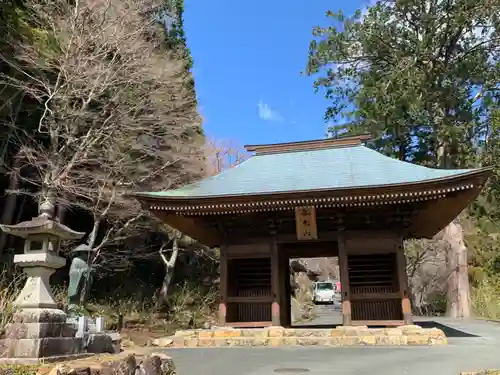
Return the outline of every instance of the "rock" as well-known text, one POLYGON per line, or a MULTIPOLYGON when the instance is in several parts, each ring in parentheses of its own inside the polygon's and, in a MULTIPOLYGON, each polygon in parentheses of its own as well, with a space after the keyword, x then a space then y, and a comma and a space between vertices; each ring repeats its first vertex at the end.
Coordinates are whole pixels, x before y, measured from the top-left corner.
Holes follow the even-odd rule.
POLYGON ((75 371, 74 370, 68 366, 64 364, 58 364, 47 374, 50 375, 65 375, 70 374, 75 371))
POLYGON ((168 347, 173 344, 173 339, 168 337, 163 337, 165 338, 159 338, 152 341, 152 346, 164 347, 168 347))
POLYGON ((135 375, 175 375, 176 371, 174 363, 171 357, 163 353, 153 353, 151 356, 144 358, 136 370, 135 375))
MULTIPOLYGON (((72 367, 65 364, 58 364, 49 371, 42 373, 45 375, 176 375, 176 369, 172 358, 164 353, 156 352, 142 359, 138 366, 135 356, 132 354, 122 358, 103 362, 98 367, 72 367)), ((16 374, 5 373, 0 371, 0 375, 14 375, 16 374)))
POLYGON ((125 339, 121 340, 121 346, 124 347, 131 347, 135 346, 134 342, 128 339, 125 339))
POLYGON ((64 364, 58 364, 48 372, 48 375, 90 375, 91 373, 90 368, 88 367, 80 367, 74 368, 64 364))
POLYGON ((161 359, 157 356, 150 356, 152 357, 147 357, 140 363, 139 367, 136 371, 135 375, 162 375, 162 363, 161 359))
POLYGON ((150 356, 153 357, 151 356, 156 356, 163 360, 165 359, 165 360, 167 359, 171 359, 172 358, 165 353, 161 352, 153 352, 155 353, 151 353, 150 356))
POLYGON ((101 368, 98 375, 135 375, 137 364, 136 360, 134 355, 129 355, 124 358, 119 360, 103 362, 101 365, 101 368))
POLYGON ((112 338, 108 335, 104 333, 99 333, 95 334, 90 334, 88 338, 87 347, 87 352, 92 353, 112 353, 110 354, 116 353, 115 347, 114 347, 112 338))

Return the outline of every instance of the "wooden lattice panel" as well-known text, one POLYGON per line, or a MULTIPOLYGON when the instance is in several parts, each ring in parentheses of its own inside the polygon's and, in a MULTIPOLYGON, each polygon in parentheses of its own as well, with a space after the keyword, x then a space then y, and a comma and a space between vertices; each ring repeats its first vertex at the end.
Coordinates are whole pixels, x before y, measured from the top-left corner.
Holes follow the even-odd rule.
POLYGON ((229 307, 228 322, 266 322, 271 321, 271 262, 269 257, 263 257, 261 258, 249 258, 231 259, 229 266, 230 280, 229 291, 229 307))
POLYGON ((271 262, 269 257, 264 258, 238 259, 231 260, 230 272, 235 276, 231 279, 235 281, 237 293, 238 296, 249 296, 249 292, 251 296, 271 296, 271 262))
POLYGON ((389 253, 387 254, 355 255, 348 255, 348 262, 349 281, 352 292, 355 290, 362 293, 367 293, 360 291, 372 289, 374 294, 381 292, 385 293, 397 291, 397 262, 395 253, 389 253), (378 288, 378 291, 374 291, 378 288))
POLYGON ((272 320, 271 315, 271 303, 238 303, 237 308, 237 322, 268 322, 272 320))
POLYGON ((397 259, 395 253, 388 253, 384 254, 356 255, 349 255, 348 260, 349 280, 352 300, 351 304, 353 320, 369 321, 380 320, 398 320, 402 319, 401 301, 399 294, 399 284, 397 274, 397 259))
POLYGON ((396 299, 392 299, 390 300, 368 300, 354 301, 351 303, 352 315, 352 320, 369 321, 398 320, 402 320, 401 301, 396 299))

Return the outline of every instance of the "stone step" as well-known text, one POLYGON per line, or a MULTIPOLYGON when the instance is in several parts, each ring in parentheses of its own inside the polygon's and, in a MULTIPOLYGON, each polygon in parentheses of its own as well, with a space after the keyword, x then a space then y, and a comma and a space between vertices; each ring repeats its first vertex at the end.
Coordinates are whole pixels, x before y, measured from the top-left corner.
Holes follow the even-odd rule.
POLYGON ((441 330, 435 328, 429 329, 413 326, 382 329, 370 329, 366 327, 340 327, 333 329, 287 329, 279 327, 273 327, 265 329, 223 329, 178 331, 174 336, 162 338, 154 340, 153 345, 163 347, 199 347, 222 346, 258 346, 305 345, 342 346, 367 345, 438 345, 447 344, 447 338, 441 330))
POLYGON ((273 337, 223 337, 225 336, 203 338, 185 337, 177 336, 175 337, 157 340, 157 344, 164 344, 158 346, 164 346, 176 348, 218 347, 251 346, 378 346, 423 345, 442 345, 447 343, 446 337, 432 337, 428 335, 383 336, 381 335, 370 335, 366 336, 344 336, 304 337, 291 336, 273 337))
POLYGON ((254 337, 258 338, 277 337, 296 337, 311 338, 334 337, 344 336, 348 337, 375 336, 428 336, 436 338, 445 337, 443 332, 437 328, 425 329, 418 327, 413 326, 409 327, 389 328, 345 327, 341 327, 333 329, 296 329, 292 328, 246 329, 229 329, 207 330, 193 330, 177 331, 174 337, 197 338, 203 339, 210 338, 254 337))

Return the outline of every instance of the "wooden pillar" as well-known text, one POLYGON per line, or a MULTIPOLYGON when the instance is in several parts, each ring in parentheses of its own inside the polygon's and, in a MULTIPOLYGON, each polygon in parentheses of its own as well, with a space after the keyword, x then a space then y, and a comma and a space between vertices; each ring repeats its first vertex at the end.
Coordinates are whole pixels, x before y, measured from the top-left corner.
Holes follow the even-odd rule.
POLYGON ((396 254, 397 258, 397 271, 399 283, 399 288, 401 296, 401 303, 404 322, 405 325, 409 325, 413 324, 413 321, 408 286, 408 276, 406 270, 406 260, 404 252, 403 240, 399 243, 396 254))
POLYGON ((288 258, 285 253, 286 252, 279 251, 279 264, 280 268, 279 270, 280 302, 280 322, 282 326, 286 327, 290 327, 291 323, 289 320, 290 314, 290 302, 289 288, 287 288, 287 283, 290 284, 289 267, 289 262, 288 258))
POLYGON ((272 326, 281 326, 281 321, 280 300, 281 302, 280 294, 281 290, 280 285, 280 271, 278 247, 274 236, 271 241, 271 288, 272 296, 273 300, 271 309, 272 321, 272 326))
POLYGON ((227 305, 228 291, 228 249, 226 245, 220 246, 220 291, 219 314, 219 326, 226 326, 227 305))
POLYGON ((349 279, 348 263, 347 254, 345 246, 345 240, 343 236, 339 236, 338 243, 338 253, 340 273, 341 284, 342 302, 342 308, 343 326, 351 326, 351 301, 349 279))

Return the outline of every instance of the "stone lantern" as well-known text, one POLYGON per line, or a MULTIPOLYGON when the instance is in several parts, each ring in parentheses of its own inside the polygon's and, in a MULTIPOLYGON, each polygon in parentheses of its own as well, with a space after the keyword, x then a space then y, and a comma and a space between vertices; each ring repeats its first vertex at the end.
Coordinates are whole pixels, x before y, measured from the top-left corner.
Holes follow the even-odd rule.
POLYGON ((20 358, 33 358, 58 357, 77 353, 82 349, 75 345, 73 329, 66 322, 66 314, 58 308, 51 289, 49 279, 56 269, 63 267, 66 263, 66 259, 58 255, 60 244, 62 240, 76 240, 82 238, 84 233, 74 231, 53 219, 54 206, 48 202, 41 204, 39 216, 27 221, 12 225, 0 225, 0 229, 7 233, 25 239, 24 253, 14 255, 14 263, 22 267, 27 276, 26 284, 14 302, 15 311, 13 321, 6 327, 4 340, 0 340, 0 353, 1 357, 20 358))

